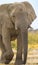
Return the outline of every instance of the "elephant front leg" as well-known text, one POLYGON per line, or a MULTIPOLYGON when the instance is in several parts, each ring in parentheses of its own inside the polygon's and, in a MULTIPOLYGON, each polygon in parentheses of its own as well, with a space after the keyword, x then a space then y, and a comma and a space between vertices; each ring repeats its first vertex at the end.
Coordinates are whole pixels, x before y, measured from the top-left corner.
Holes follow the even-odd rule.
POLYGON ((5 59, 5 57, 3 60, 2 56, 5 52, 5 50, 6 52, 5 47, 2 41, 2 36, 0 34, 0 47, 2 52, 0 60, 0 63, 4 63, 5 59))
POLYGON ((19 65, 26 64, 27 56, 28 43, 28 31, 27 30, 23 30, 21 29, 17 38, 17 50, 16 63, 14 64, 19 65), (22 53, 24 57, 24 60, 22 60, 22 53))
POLYGON ((15 65, 21 65, 22 63, 22 40, 21 31, 19 31, 19 34, 17 38, 17 52, 15 65))
POLYGON ((14 55, 12 51, 10 39, 10 35, 8 29, 7 28, 3 26, 2 31, 2 37, 3 43, 5 47, 6 51, 5 52, 2 56, 3 60, 5 57, 5 59, 4 63, 7 64, 12 60, 13 56, 14 55))
POLYGON ((23 46, 22 44, 23 48, 23 55, 24 57, 23 64, 26 64, 27 59, 27 55, 28 45, 28 30, 24 30, 26 31, 22 32, 22 38, 23 46))

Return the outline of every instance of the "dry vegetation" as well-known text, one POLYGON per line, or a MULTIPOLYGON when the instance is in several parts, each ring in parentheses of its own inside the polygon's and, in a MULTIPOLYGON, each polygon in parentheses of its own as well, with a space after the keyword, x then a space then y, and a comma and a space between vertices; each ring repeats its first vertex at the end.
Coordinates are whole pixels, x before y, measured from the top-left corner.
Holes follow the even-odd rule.
POLYGON ((28 44, 29 48, 38 48, 38 32, 36 31, 34 32, 28 32, 28 44))

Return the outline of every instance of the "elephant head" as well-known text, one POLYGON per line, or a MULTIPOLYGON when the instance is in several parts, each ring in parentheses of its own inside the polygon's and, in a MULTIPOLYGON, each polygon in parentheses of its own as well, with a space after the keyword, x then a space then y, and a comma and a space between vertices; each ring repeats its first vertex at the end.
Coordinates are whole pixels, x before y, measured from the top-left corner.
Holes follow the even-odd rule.
POLYGON ((15 28, 17 29, 20 24, 24 23, 25 23, 25 27, 25 28, 29 28, 32 23, 36 17, 35 11, 34 10, 31 4, 27 2, 24 2, 20 3, 16 4, 18 3, 15 3, 12 8, 14 9, 11 11, 11 17, 13 21, 15 24, 15 28), (20 21, 21 23, 19 24, 20 21), (23 21, 24 22, 22 22, 22 21, 23 21), (27 22, 25 22, 25 21, 26 21, 27 22))

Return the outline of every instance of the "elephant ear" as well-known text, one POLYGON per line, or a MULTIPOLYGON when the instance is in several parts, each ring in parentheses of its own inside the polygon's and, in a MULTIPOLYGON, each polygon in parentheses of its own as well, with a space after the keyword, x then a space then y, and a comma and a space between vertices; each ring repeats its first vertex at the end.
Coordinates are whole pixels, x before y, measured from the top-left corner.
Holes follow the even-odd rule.
POLYGON ((29 18, 28 22, 28 26, 30 26, 30 25, 34 20, 36 17, 36 15, 34 9, 31 4, 27 2, 23 2, 23 3, 25 6, 25 11, 28 15, 27 19, 28 18, 29 18))

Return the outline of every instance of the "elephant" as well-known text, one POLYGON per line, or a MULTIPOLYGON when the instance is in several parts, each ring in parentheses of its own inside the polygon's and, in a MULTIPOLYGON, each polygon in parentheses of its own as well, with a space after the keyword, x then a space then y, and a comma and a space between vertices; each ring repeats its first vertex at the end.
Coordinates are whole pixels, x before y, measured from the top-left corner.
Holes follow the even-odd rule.
POLYGON ((13 51, 12 50, 11 44, 11 40, 13 40, 17 39, 17 51, 16 58, 15 65, 26 64, 27 57, 28 43, 28 28, 29 28, 31 24, 34 20, 36 17, 35 11, 34 10, 31 4, 30 3, 25 1, 26 2, 14 3, 6 4, 0 5, 0 47, 2 51, 1 59, 0 62, 2 63, 9 64, 12 59, 14 55, 13 51), (22 53, 24 57, 24 59, 22 59, 22 58, 22 53))

